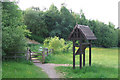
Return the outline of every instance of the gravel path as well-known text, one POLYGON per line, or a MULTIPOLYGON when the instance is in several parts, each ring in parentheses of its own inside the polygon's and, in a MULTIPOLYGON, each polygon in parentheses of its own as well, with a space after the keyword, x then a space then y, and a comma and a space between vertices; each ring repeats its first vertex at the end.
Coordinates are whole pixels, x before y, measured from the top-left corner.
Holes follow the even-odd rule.
POLYGON ((35 65, 42 68, 43 70, 44 71, 48 74, 49 78, 63 78, 61 74, 60 73, 56 73, 56 70, 54 69, 55 65, 53 64, 44 64, 38 63, 34 63, 35 65))
POLYGON ((72 66, 72 64, 54 64, 50 63, 44 64, 38 63, 34 63, 35 65, 42 68, 44 72, 46 72, 48 74, 49 78, 64 78, 61 73, 56 73, 56 70, 54 68, 57 66, 72 66))

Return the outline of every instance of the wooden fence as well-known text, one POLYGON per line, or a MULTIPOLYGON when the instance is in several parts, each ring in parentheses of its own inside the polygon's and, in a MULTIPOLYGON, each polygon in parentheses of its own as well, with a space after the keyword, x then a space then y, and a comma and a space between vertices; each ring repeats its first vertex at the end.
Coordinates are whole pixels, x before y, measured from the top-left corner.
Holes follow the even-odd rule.
POLYGON ((51 48, 50 50, 47 48, 43 48, 43 51, 37 52, 32 52, 31 49, 27 48, 27 51, 25 52, 10 52, 8 53, 13 53, 15 55, 13 56, 5 56, 1 57, 3 58, 3 60, 10 58, 14 59, 21 58, 26 58, 24 59, 32 61, 32 56, 41 56, 42 57, 41 62, 44 63, 45 61, 45 57, 52 53, 53 50, 51 48), (22 56, 20 56, 16 54, 21 54, 19 53, 24 53, 26 55, 22 56), (34 53, 41 53, 36 55, 37 54, 34 53), (45 53, 46 53, 46 54, 45 55, 45 53))

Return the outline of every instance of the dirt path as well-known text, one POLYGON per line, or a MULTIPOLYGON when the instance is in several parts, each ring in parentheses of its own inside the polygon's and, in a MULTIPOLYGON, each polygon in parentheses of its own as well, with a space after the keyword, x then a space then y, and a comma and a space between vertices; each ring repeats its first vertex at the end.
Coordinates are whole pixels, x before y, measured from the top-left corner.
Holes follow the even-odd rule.
POLYGON ((34 64, 39 67, 40 67, 48 74, 49 78, 63 78, 61 74, 60 73, 56 73, 56 70, 54 69, 55 65, 47 64, 35 63, 34 64))
POLYGON ((33 63, 37 66, 40 67, 48 74, 49 78, 64 78, 61 73, 56 73, 56 70, 54 68, 57 66, 73 66, 70 64, 54 64, 50 63, 46 64, 37 63, 33 63))

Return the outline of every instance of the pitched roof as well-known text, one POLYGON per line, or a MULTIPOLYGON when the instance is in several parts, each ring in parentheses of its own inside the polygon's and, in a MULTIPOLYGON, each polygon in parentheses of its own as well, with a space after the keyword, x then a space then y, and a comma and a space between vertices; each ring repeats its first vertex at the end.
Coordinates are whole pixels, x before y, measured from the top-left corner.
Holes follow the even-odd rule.
POLYGON ((72 36, 74 35, 81 35, 87 40, 93 40, 97 39, 94 34, 89 27, 90 26, 80 25, 77 24, 74 28, 69 37, 69 39, 74 39, 75 38, 79 39, 81 37, 77 36, 72 36), (78 29, 78 31, 75 30, 78 29), (76 34, 76 33, 77 33, 78 34, 76 34))

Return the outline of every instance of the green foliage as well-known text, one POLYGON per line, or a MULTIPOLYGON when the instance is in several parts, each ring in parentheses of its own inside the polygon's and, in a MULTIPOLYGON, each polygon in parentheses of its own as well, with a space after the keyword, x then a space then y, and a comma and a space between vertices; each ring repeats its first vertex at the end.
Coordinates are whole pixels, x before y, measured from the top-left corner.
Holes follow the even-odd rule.
POLYGON ((46 45, 46 48, 48 43, 48 47, 49 49, 53 49, 54 53, 58 53, 64 50, 65 46, 65 40, 61 38, 60 40, 58 36, 57 38, 56 35, 53 39, 52 37, 50 38, 45 39, 44 44, 45 47, 46 45))
POLYGON ((95 46, 106 47, 116 47, 117 46, 118 36, 117 38, 117 33, 116 29, 112 28, 115 26, 111 27, 109 27, 113 25, 108 25, 101 22, 92 20, 93 21, 89 21, 89 25, 92 30, 93 31, 97 38, 97 40, 92 42, 94 43, 93 44, 97 45, 95 46))
POLYGON ((43 43, 44 39, 42 36, 38 36, 34 34, 30 34, 32 35, 28 37, 32 40, 33 40, 37 41, 41 43, 43 43))
POLYGON ((27 45, 29 46, 32 52, 39 52, 40 47, 44 47, 43 46, 42 44, 31 44, 27 45))
POLYGON ((41 42, 43 40, 41 40, 35 37, 38 36, 36 37, 40 36, 42 38, 47 37, 48 33, 47 27, 44 20, 44 12, 40 11, 36 11, 33 9, 27 9, 24 13, 24 22, 26 26, 27 24, 27 28, 31 31, 33 35, 32 34, 33 37, 31 38, 35 38, 34 39, 41 42))
POLYGON ((65 52, 67 52, 72 49, 72 42, 70 41, 66 41, 62 38, 58 39, 60 38, 58 37, 54 36, 56 37, 50 37, 45 39, 44 42, 44 46, 50 49, 53 49, 54 53, 65 52))
POLYGON ((11 54, 7 54, 10 52, 23 51, 25 50, 26 42, 25 36, 25 32, 23 28, 22 27, 12 28, 14 27, 10 28, 12 27, 6 27, 3 29, 2 38, 3 36, 2 43, 3 43, 2 48, 6 54, 7 55, 13 55, 11 54))
POLYGON ((2 13, 2 23, 3 27, 7 27, 10 26, 8 27, 17 26, 23 24, 22 21, 22 12, 19 8, 17 4, 13 2, 3 2, 2 4, 3 8, 2 13))
POLYGON ((27 28, 23 23, 22 11, 19 9, 18 5, 14 2, 3 2, 2 4, 3 8, 2 13, 2 45, 3 43, 2 48, 4 55, 6 54, 7 55, 13 55, 15 54, 11 54, 8 52, 13 52, 24 51, 26 46, 26 41, 25 36, 29 36, 30 32, 25 28, 27 28))
MULTIPOLYGON (((48 10, 44 11, 42 11, 38 8, 31 8, 26 10, 25 13, 24 18, 24 22, 27 26, 28 28, 34 35, 39 36, 43 38, 50 37, 59 36, 57 37, 64 38, 66 41, 69 35, 76 23, 82 25, 84 25, 89 26, 97 38, 97 40, 93 41, 92 40, 92 44, 95 46, 102 47, 116 47, 117 45, 118 40, 117 33, 116 28, 115 30, 115 25, 110 22, 108 23, 110 24, 104 24, 104 23, 97 20, 90 20, 86 19, 86 18, 82 10, 80 10, 80 13, 75 13, 68 9, 64 6, 61 6, 60 10, 58 10, 56 6, 53 3, 49 8, 48 10)), ((38 39, 37 39, 38 41, 40 40, 38 39)))

